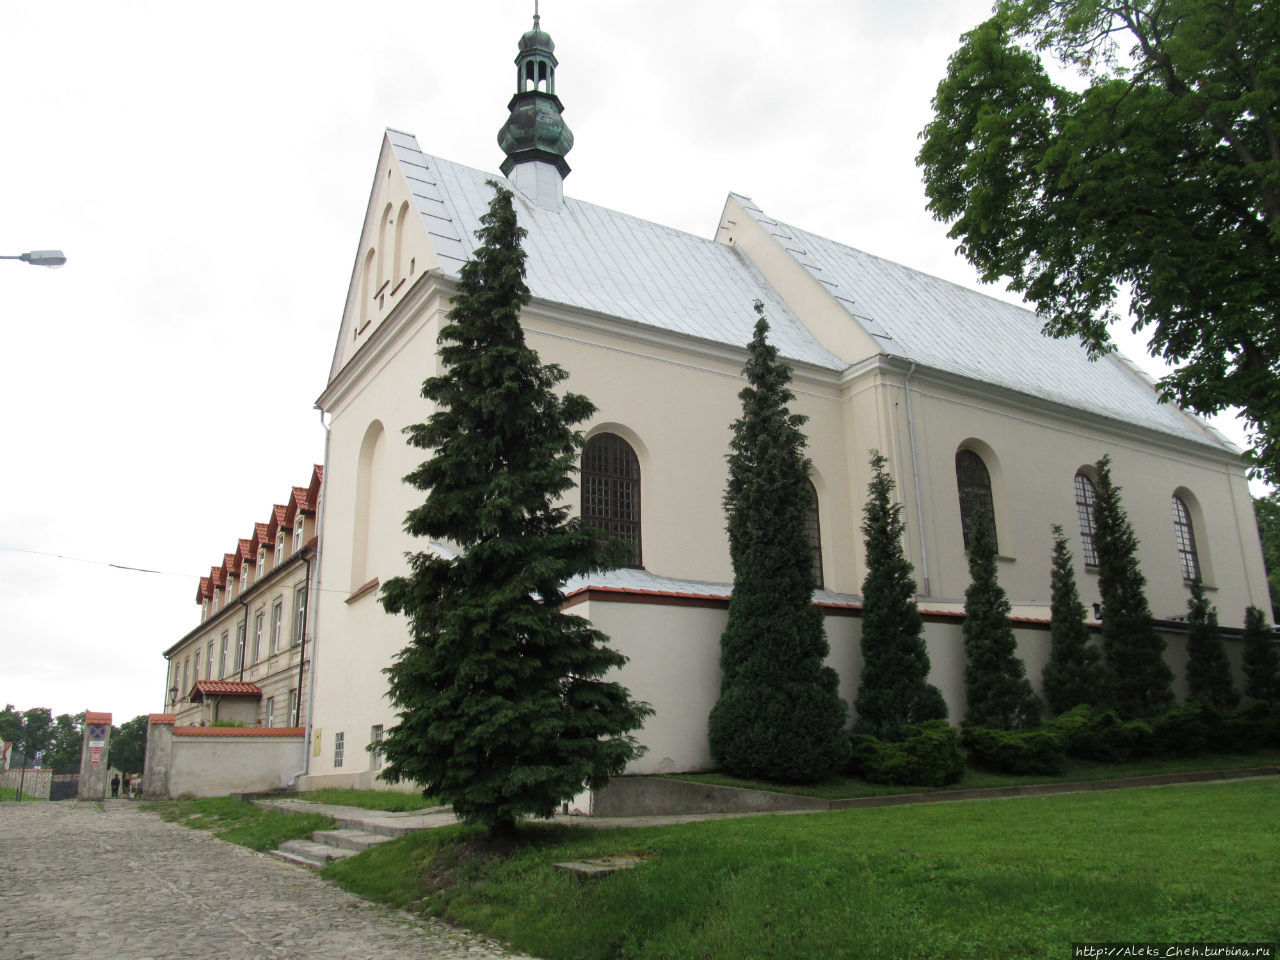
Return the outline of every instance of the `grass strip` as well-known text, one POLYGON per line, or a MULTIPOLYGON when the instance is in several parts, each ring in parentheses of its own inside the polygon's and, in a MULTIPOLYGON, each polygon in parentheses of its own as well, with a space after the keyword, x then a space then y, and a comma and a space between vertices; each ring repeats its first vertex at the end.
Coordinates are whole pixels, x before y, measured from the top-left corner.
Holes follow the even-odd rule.
MULTIPOLYGON (((0 801, 17 801, 17 796, 18 792, 17 788, 0 787, 0 801)), ((48 799, 44 797, 33 796, 29 791, 23 791, 21 802, 27 802, 44 801, 48 799)))
POLYGON ((163 819, 196 829, 211 830, 218 838, 259 851, 273 850, 287 840, 309 837, 314 831, 335 828, 337 823, 330 817, 321 814, 284 812, 264 809, 231 797, 214 797, 187 800, 147 803, 144 808, 156 811, 163 819))
POLYGON ((552 960, 657 960, 661 958, 983 958, 1069 957, 1075 941, 1275 942, 1279 935, 1275 893, 1280 887, 1280 783, 1271 780, 703 822, 676 826, 610 830, 539 824, 523 826, 519 842, 500 844, 467 827, 419 832, 325 868, 325 875, 361 896, 446 919, 506 940, 519 950, 552 960), (640 866, 583 882, 553 867, 556 862, 610 856, 647 857, 640 866))
POLYGON ((936 792, 940 791, 1049 783, 1083 782, 1163 774, 1254 767, 1280 764, 1280 750, 1271 749, 1239 754, 1207 754, 1188 757, 1152 758, 1118 765, 1068 759, 1066 773, 1056 776, 999 774, 969 768, 958 783, 942 787, 928 787, 873 784, 856 777, 841 777, 809 785, 776 784, 767 781, 742 779, 716 773, 667 775, 665 779, 682 780, 714 785, 831 799, 842 799, 936 792))
POLYGON ((310 802, 351 806, 388 812, 416 811, 438 805, 438 801, 430 797, 425 797, 419 793, 407 793, 389 790, 324 788, 298 794, 295 799, 310 802))

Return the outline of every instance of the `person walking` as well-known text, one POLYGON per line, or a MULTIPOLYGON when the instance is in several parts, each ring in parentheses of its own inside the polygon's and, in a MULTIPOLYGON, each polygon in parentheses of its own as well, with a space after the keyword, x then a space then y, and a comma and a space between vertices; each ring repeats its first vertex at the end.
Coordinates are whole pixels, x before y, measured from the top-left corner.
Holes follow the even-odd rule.
POLYGON ((122 786, 123 796, 128 799, 131 795, 130 788, 131 780, 130 776, 127 773, 122 776, 122 786))
POLYGON ((111 787, 111 794, 112 798, 118 798, 120 783, 121 781, 118 773, 113 776, 113 777, 110 783, 111 787))

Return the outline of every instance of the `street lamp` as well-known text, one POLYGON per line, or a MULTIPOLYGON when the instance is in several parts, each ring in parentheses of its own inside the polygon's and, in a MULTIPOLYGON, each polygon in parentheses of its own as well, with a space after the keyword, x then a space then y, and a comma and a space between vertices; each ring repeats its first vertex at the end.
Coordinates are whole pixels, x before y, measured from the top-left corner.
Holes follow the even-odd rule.
POLYGON ((0 255, 0 259, 11 259, 20 260, 33 265, 56 268, 64 265, 67 259, 61 250, 38 250, 16 255, 0 255))

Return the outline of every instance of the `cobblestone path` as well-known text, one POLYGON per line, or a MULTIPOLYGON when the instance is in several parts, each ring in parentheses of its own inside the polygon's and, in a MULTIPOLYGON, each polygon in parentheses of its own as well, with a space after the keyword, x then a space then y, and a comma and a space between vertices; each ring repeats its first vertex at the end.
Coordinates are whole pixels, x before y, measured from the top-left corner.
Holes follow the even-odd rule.
POLYGON ((219 840, 207 833, 164 822, 129 801, 107 801, 102 804, 67 802, 0 803, 0 960, 242 960, 487 960, 513 957, 499 946, 447 925, 424 923, 368 903, 342 891, 305 870, 219 840))

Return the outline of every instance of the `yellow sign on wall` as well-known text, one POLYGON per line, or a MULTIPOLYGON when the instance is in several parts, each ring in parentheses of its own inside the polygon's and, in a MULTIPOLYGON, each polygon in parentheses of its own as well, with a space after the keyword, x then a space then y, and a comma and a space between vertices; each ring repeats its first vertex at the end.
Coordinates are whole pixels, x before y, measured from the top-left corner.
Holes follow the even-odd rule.
POLYGON ((321 738, 322 732, 320 728, 315 728, 313 731, 312 754, 313 757, 319 757, 321 754, 321 738))

